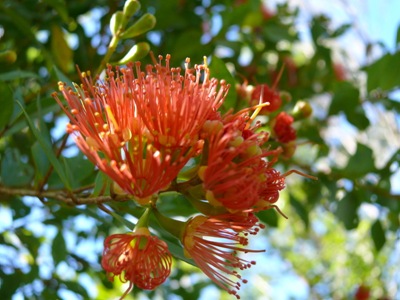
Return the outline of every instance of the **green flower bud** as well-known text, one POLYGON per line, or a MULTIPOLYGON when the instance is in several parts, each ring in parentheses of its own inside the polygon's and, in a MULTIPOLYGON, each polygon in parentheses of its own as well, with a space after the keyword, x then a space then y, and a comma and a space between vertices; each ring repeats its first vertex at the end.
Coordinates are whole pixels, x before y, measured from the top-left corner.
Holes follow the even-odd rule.
POLYGON ((140 8, 141 7, 140 3, 136 0, 127 0, 124 5, 123 12, 124 16, 128 19, 132 17, 140 8))
POLYGON ((140 42, 132 47, 129 51, 122 59, 117 62, 117 64, 125 64, 132 61, 136 61, 142 58, 146 55, 147 55, 150 50, 150 47, 148 43, 146 42, 140 42))
POLYGON ((132 38, 137 36, 150 30, 155 26, 156 22, 156 18, 152 15, 148 13, 146 13, 138 20, 131 26, 123 32, 120 36, 120 38, 125 39, 132 38))
POLYGON ((299 120, 307 118, 312 115, 312 108, 309 103, 308 103, 304 101, 298 101, 295 106, 292 114, 295 120, 299 120))
POLYGON ((113 36, 116 36, 119 29, 120 30, 122 28, 122 24, 124 17, 124 15, 122 11, 116 11, 112 16, 110 22, 110 30, 113 36))
POLYGON ((17 55, 15 51, 9 50, 5 50, 7 51, 0 52, 0 62, 2 62, 6 63, 11 64, 15 62, 17 58, 17 55))

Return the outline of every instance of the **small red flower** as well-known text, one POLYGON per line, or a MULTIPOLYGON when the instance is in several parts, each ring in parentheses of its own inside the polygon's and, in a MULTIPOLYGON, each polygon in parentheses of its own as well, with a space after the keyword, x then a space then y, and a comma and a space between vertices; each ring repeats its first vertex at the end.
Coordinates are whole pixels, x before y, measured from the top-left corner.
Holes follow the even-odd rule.
POLYGON ((291 126, 294 121, 293 117, 289 115, 285 112, 282 112, 277 115, 273 129, 277 138, 278 141, 283 143, 287 143, 292 141, 296 139, 296 130, 291 126))
POLYGON ((186 255, 194 260, 200 269, 212 280, 219 286, 224 289, 229 293, 236 296, 237 300, 241 298, 236 294, 242 283, 247 283, 247 280, 242 279, 240 275, 235 269, 243 270, 249 268, 257 262, 249 261, 243 259, 238 256, 239 252, 247 253, 250 252, 264 252, 264 250, 252 250, 241 247, 248 245, 248 240, 246 236, 249 234, 257 234, 260 228, 264 228, 264 225, 258 223, 257 218, 252 214, 227 214, 225 215, 209 217, 201 216, 196 216, 188 222, 183 236, 182 241, 186 255))
POLYGON ((262 108, 261 113, 263 114, 273 112, 277 110, 281 107, 282 101, 278 91, 277 92, 274 88, 270 88, 267 84, 262 84, 255 86, 251 96, 251 105, 255 105, 259 103, 261 100, 261 103, 269 103, 269 105, 262 108))
POLYGON ((345 81, 347 78, 346 70, 342 64, 338 63, 333 63, 333 68, 334 76, 337 81, 345 81))
POLYGON ((370 297, 370 288, 364 285, 360 285, 357 289, 356 294, 355 292, 354 299, 357 300, 368 300, 370 297))
POLYGON ((121 234, 115 234, 105 238, 103 255, 101 263, 103 267, 108 274, 111 282, 116 275, 120 278, 121 282, 130 282, 130 286, 122 298, 127 294, 134 285, 142 289, 153 290, 165 281, 171 272, 172 257, 165 242, 150 234, 146 228, 140 228, 133 233, 121 234))

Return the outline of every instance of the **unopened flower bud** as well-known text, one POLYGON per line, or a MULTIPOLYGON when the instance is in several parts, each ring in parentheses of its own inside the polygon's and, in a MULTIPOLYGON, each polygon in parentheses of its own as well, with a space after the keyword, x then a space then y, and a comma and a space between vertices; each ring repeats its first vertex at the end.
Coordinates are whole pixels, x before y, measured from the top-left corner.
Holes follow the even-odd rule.
POLYGON ((123 12, 124 16, 129 19, 131 17, 139 10, 141 6, 140 4, 141 3, 136 0, 127 0, 124 5, 123 12))
POLYGON ((2 62, 6 63, 11 64, 15 62, 17 58, 17 56, 16 52, 11 50, 7 50, 7 51, 0 52, 0 62, 2 62))
POLYGON ((298 101, 295 106, 293 110, 293 114, 292 114, 295 120, 299 120, 307 118, 312 115, 312 108, 310 104, 304 101, 298 101))
POLYGON ((117 33, 121 28, 124 16, 122 12, 120 11, 116 11, 112 16, 110 20, 110 30, 113 36, 117 35, 117 33))
POLYGON ((131 26, 124 31, 120 36, 122 39, 126 39, 135 37, 150 30, 155 26, 156 22, 156 18, 152 14, 146 13, 138 20, 131 26))

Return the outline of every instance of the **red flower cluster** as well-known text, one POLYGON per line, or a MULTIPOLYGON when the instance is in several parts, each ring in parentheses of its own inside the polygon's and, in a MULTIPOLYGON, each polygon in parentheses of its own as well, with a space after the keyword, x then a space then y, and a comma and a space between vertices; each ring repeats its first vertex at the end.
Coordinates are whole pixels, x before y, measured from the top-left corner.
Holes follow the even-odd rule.
MULTIPOLYGON (((134 285, 144 289, 153 289, 165 281, 170 272, 172 259, 165 242, 151 235, 147 228, 148 212, 152 211, 166 230, 180 238, 186 254, 218 285, 238 298, 237 291, 246 280, 242 279, 237 270, 248 268, 256 262, 242 259, 237 253, 260 252, 265 250, 247 250, 248 235, 255 235, 263 226, 253 213, 274 207, 280 192, 285 186, 285 175, 272 168, 282 150, 271 150, 266 144, 270 135, 259 131, 260 124, 252 125, 252 121, 263 108, 272 113, 281 107, 281 100, 278 93, 266 85, 258 86, 253 93, 258 102, 254 107, 221 116, 218 111, 229 89, 229 85, 212 78, 206 65, 197 65, 191 70, 186 59, 186 66, 183 76, 180 68, 169 67, 170 56, 166 56, 165 65, 160 62, 142 72, 139 62, 124 69, 107 67, 105 80, 93 82, 87 74, 81 73, 82 86, 75 85, 75 90, 59 82, 59 87, 68 104, 68 108, 64 107, 58 96, 53 95, 70 119, 67 131, 74 134, 77 145, 92 162, 115 182, 116 187, 133 196, 138 203, 149 208, 139 221, 140 225, 133 233, 111 235, 105 241, 102 265, 111 278, 118 276, 122 282, 131 282, 123 298, 134 285), (167 188, 174 190, 188 198, 205 215, 197 216, 182 224, 159 214, 155 208, 157 195, 167 188), (187 165, 197 162, 190 172, 176 180, 180 171, 187 165), (253 116, 248 114, 254 110, 253 116), (188 179, 185 183, 182 178, 188 179)), ((292 126, 293 118, 283 112, 277 115, 273 131, 279 142, 286 143, 295 139, 296 135, 292 126)))
POLYGON ((116 69, 115 73, 109 66, 105 81, 93 82, 86 73, 81 73, 82 86, 75 85, 75 92, 64 83, 59 83, 59 88, 68 103, 69 108, 65 108, 56 94, 53 95, 70 119, 71 123, 66 130, 76 133, 75 139, 78 146, 97 167, 105 173, 124 191, 135 196, 139 203, 145 204, 148 198, 168 186, 191 157, 195 156, 202 150, 203 142, 199 137, 199 133, 204 123, 220 106, 229 87, 223 81, 218 91, 219 80, 209 78, 209 70, 202 65, 196 65, 195 70, 187 68, 190 60, 186 60, 186 72, 182 76, 180 68, 170 68, 169 63, 170 57, 168 54, 165 67, 159 63, 154 66, 146 66, 146 73, 142 72, 138 62, 135 69, 130 65, 125 69, 116 69))

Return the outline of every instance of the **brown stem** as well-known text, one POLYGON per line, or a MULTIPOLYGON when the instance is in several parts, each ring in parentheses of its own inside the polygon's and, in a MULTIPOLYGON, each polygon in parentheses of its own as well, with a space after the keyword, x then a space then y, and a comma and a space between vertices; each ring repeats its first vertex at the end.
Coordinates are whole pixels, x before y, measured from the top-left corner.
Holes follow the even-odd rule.
POLYGON ((0 194, 6 195, 19 196, 31 196, 36 197, 44 201, 45 198, 49 198, 57 200, 65 203, 71 205, 99 204, 114 201, 126 201, 130 199, 129 196, 119 196, 112 198, 109 196, 84 197, 77 195, 73 194, 69 194, 63 190, 53 190, 41 191, 23 188, 12 188, 0 186, 0 194))

